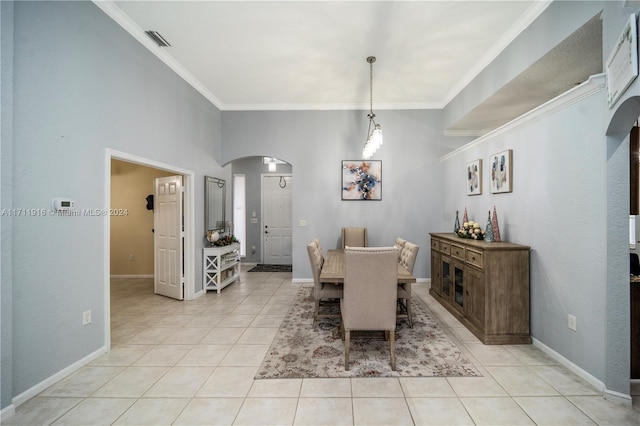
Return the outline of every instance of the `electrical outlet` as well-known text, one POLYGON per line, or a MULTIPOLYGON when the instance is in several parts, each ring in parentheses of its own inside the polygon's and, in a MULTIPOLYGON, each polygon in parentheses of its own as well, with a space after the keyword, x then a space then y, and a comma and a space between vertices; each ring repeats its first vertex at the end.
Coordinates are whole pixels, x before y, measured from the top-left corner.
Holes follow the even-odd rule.
POLYGON ((134 256, 132 253, 129 257, 129 259, 132 263, 134 260, 134 256))
POLYGON ((91 317, 92 311, 90 310, 83 312, 82 321, 82 325, 84 326, 90 324, 92 321, 91 317))
POLYGON ((573 315, 569 314, 568 317, 568 326, 572 331, 576 331, 576 317, 573 315))

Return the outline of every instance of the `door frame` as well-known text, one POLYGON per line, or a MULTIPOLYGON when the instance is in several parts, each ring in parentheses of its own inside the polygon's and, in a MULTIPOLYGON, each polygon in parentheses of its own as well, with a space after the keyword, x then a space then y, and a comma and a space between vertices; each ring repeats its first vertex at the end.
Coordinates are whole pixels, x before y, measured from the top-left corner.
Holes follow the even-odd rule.
MULTIPOLYGON (((262 173, 260 183, 260 227, 261 225, 260 236, 261 258, 260 263, 264 263, 265 256, 264 235, 265 237, 264 230, 264 179, 268 177, 278 177, 282 176, 287 177, 292 177, 292 173, 281 173, 273 172, 271 173, 262 173)), ((293 213, 292 216, 291 223, 292 235, 293 239, 293 232, 294 228, 293 223, 293 213)), ((293 249, 291 254, 293 259, 293 249)), ((293 199, 292 201, 292 210, 293 208, 293 199)), ((293 198, 293 192, 292 195, 293 198)))
MULTIPOLYGON (((195 255, 194 251, 195 243, 195 175, 193 171, 124 152, 106 148, 105 153, 105 211, 109 211, 111 199, 111 159, 120 160, 155 168, 184 176, 183 186, 184 190, 183 198, 184 234, 184 246, 183 250, 184 262, 184 300, 192 300, 195 296, 195 255)), ((105 350, 110 351, 111 338, 110 331, 110 216, 105 215, 103 224, 104 230, 104 273, 103 282, 105 305, 104 309, 105 315, 104 321, 105 329, 105 350)))

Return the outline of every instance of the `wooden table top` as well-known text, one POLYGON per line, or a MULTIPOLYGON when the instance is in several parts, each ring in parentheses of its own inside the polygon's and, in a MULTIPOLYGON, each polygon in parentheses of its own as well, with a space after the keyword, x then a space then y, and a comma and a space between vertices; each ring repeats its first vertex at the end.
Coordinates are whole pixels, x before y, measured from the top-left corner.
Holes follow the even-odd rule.
MULTIPOLYGON (((320 282, 344 283, 344 268, 345 264, 344 257, 344 250, 328 250, 319 278, 320 282)), ((411 273, 398 264, 398 284, 407 283, 416 283, 416 278, 411 273)))

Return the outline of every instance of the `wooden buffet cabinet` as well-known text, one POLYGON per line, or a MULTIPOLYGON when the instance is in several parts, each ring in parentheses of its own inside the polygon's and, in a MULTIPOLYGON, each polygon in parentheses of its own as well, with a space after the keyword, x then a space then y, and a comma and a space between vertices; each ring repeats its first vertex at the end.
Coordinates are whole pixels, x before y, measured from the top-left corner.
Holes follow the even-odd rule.
POLYGON ((485 344, 524 344, 531 343, 529 320, 530 311, 529 298, 529 259, 530 247, 506 242, 486 242, 460 238, 452 233, 431 233, 431 285, 430 294, 485 344))

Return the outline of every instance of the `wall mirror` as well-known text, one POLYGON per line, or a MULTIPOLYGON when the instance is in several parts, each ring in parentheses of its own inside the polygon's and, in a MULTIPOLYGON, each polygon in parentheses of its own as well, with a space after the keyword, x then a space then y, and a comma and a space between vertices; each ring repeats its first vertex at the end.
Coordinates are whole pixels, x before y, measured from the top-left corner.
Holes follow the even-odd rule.
POLYGON ((225 216, 226 182, 225 180, 208 176, 205 176, 205 232, 212 230, 222 232, 225 230, 225 216))

